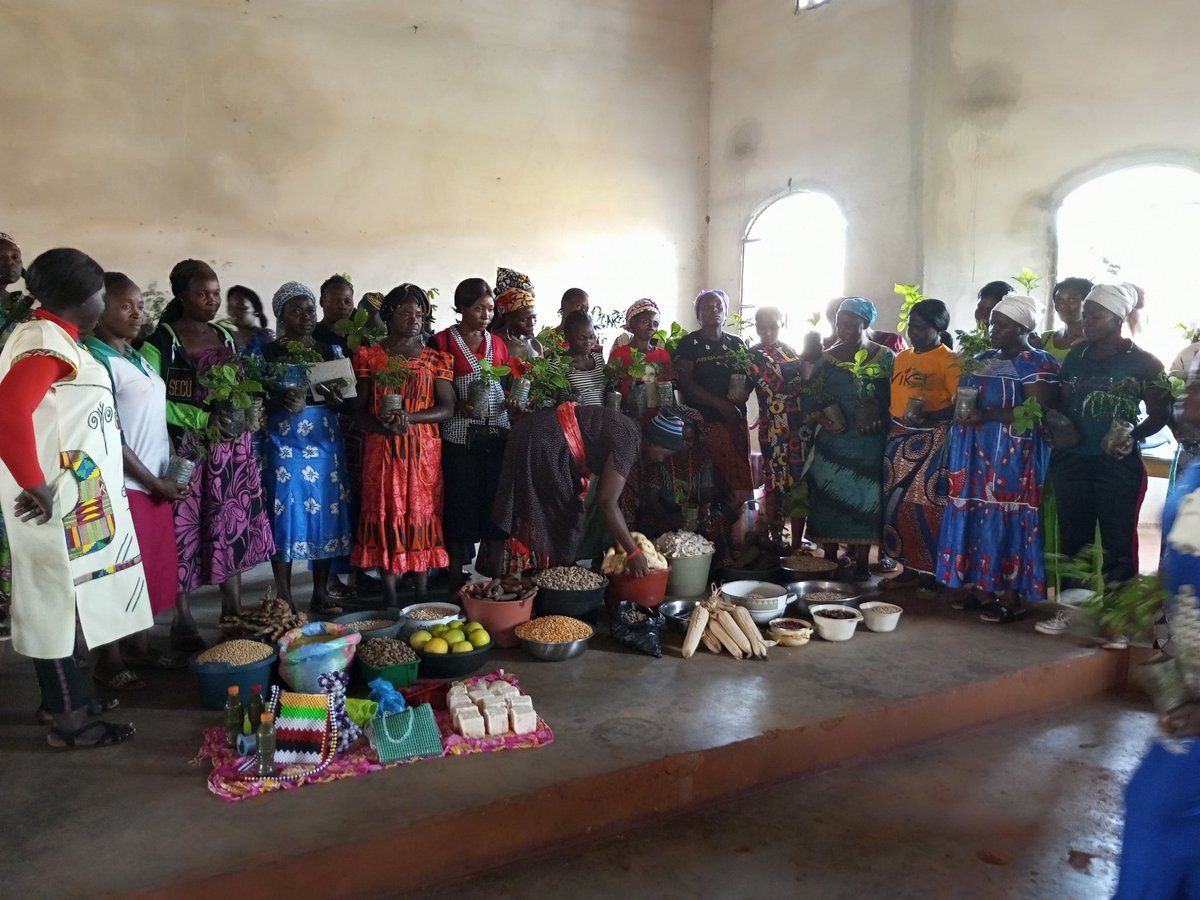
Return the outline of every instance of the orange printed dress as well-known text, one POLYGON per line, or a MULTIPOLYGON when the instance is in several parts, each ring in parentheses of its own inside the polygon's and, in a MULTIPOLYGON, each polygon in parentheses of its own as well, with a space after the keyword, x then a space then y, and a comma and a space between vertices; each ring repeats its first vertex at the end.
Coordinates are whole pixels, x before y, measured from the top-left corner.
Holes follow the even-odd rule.
MULTIPOLYGON (((360 517, 350 564, 362 568, 378 567, 396 574, 448 566, 442 527, 443 493, 440 432, 437 423, 412 423, 402 435, 367 434, 364 442, 360 517)), ((401 391, 404 411, 414 414, 434 407, 434 382, 439 379, 453 382, 452 361, 448 354, 427 347, 418 358, 407 360, 413 374, 401 391)), ((370 377, 387 366, 389 357, 382 347, 359 348, 353 359, 357 377, 370 381, 369 412, 378 417, 382 395, 389 392, 370 377)))

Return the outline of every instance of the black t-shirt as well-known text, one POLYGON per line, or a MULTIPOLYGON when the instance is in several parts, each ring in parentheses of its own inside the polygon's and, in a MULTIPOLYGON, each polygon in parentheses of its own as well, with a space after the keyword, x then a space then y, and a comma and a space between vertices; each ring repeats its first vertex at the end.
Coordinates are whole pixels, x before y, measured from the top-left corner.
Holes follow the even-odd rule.
POLYGON ((331 327, 323 323, 318 323, 313 332, 313 337, 317 342, 327 344, 339 346, 343 351, 345 356, 349 357, 349 349, 346 337, 340 334, 331 327))
MULTIPOLYGON (((700 388, 718 396, 726 396, 729 388, 730 378, 734 371, 728 360, 727 351, 734 346, 746 346, 740 338, 723 332, 717 341, 708 340, 700 331, 695 331, 682 338, 672 358, 677 361, 687 360, 693 362, 693 379, 700 388)), ((705 420, 714 422, 723 421, 719 411, 709 406, 696 402, 689 403, 703 415, 705 420)))

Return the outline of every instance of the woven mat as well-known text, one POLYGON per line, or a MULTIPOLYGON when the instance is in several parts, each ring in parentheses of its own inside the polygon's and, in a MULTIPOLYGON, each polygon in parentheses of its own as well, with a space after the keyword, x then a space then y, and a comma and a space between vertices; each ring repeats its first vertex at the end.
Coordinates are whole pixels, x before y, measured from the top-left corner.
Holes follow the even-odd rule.
MULTIPOLYGON (((336 756, 329 766, 316 775, 295 780, 247 780, 240 768, 248 758, 236 756, 235 751, 224 746, 225 734, 223 727, 209 727, 205 732, 202 745, 191 765, 199 766, 209 760, 213 766, 206 782, 210 791, 228 802, 237 802, 248 798, 296 788, 313 783, 322 783, 359 776, 416 762, 420 759, 381 763, 365 737, 360 738, 346 753, 336 756)), ((444 744, 443 756, 448 756, 542 747, 553 742, 554 734, 539 714, 536 730, 520 736, 513 734, 475 739, 461 737, 452 730, 450 713, 445 710, 433 710, 444 744)), ((502 679, 519 688, 517 677, 507 673, 494 672, 469 679, 467 683, 491 682, 502 679)), ((281 774, 304 769, 304 765, 284 768, 281 774)))

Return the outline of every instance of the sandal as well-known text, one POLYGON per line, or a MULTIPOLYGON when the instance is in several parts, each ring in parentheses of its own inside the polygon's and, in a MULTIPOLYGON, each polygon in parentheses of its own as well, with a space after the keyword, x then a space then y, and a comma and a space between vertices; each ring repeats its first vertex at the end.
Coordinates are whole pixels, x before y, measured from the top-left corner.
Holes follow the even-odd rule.
POLYGON ((341 606, 329 599, 321 601, 314 598, 310 604, 310 610, 313 615, 324 616, 340 615, 344 612, 341 606))
MULTIPOLYGON (((117 698, 105 699, 93 698, 87 702, 88 716, 94 718, 119 707, 120 702, 117 698)), ((38 707, 35 715, 38 725, 53 725, 53 715, 43 705, 38 707)))
POLYGON ((121 725, 95 720, 73 731, 66 732, 51 728, 47 738, 48 745, 56 749, 89 749, 120 744, 133 737, 137 730, 131 723, 121 725), (83 736, 98 732, 96 740, 80 740, 83 736))
POLYGON ((865 568, 855 567, 850 577, 853 582, 864 582, 868 581, 872 578, 872 574, 869 568, 865 568))
POLYGON ((892 572, 896 571, 899 565, 895 559, 885 556, 878 560, 875 567, 879 572, 892 572))
POLYGON ((108 677, 101 676, 98 672, 92 676, 96 682, 109 690, 116 692, 126 692, 144 689, 148 685, 136 673, 128 669, 124 669, 108 677))
POLYGON ((985 622, 999 624, 1010 624, 1025 617, 1027 609, 1022 605, 1013 608, 997 602, 993 604, 988 604, 980 614, 980 619, 985 622))
POLYGON ((973 611, 999 604, 998 597, 992 592, 984 592, 974 586, 964 595, 950 604, 953 609, 963 611, 973 611))

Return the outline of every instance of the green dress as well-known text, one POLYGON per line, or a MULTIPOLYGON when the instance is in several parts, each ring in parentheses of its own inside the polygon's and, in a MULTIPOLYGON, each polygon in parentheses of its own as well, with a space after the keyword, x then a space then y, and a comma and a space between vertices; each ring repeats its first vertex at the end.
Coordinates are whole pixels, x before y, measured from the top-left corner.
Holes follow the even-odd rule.
MULTIPOLYGON (((886 429, 867 434, 857 426, 855 413, 862 402, 855 380, 845 367, 826 353, 813 376, 822 387, 804 400, 816 410, 835 401, 841 408, 848 425, 840 435, 821 427, 815 438, 813 462, 807 475, 810 505, 807 534, 816 543, 872 544, 880 542, 882 533, 882 487, 886 429)), ((872 395, 880 410, 879 420, 886 421, 889 403, 889 387, 894 355, 890 349, 881 346, 866 363, 880 367, 879 376, 869 380, 872 395)))

